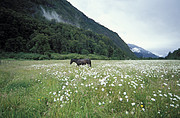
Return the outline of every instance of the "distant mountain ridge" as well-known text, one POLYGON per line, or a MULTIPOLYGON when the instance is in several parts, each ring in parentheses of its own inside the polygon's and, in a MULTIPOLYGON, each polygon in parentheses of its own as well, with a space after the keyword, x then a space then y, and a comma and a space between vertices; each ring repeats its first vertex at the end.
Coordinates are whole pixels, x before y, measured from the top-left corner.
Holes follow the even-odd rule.
POLYGON ((144 49, 140 47, 133 44, 128 44, 128 45, 131 50, 137 57, 142 58, 157 58, 160 57, 152 53, 151 52, 144 49))

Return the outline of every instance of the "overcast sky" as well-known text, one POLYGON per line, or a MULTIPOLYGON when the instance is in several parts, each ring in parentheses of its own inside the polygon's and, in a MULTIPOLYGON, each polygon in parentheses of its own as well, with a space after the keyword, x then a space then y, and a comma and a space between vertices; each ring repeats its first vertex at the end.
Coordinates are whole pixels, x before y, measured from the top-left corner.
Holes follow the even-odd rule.
POLYGON ((67 0, 74 6, 81 11, 87 16, 93 19, 97 22, 106 27, 118 33, 121 38, 127 43, 134 44, 154 53, 160 55, 166 56, 169 51, 173 51, 180 48, 180 0, 67 0))

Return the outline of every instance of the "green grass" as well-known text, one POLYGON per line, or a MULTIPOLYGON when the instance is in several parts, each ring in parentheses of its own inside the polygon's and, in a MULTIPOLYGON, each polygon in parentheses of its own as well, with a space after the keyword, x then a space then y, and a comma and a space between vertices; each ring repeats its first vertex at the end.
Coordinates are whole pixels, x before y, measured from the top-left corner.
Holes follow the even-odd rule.
POLYGON ((180 60, 166 60, 162 61, 158 60, 151 61, 147 60, 126 61, 92 60, 92 67, 82 66, 77 67, 74 63, 71 66, 69 60, 59 60, 37 61, 25 61, 5 60, 1 60, 0 71, 0 117, 67 117, 135 117, 139 118, 144 117, 178 117, 180 113, 179 105, 180 95, 179 91, 180 87, 179 79, 180 79, 180 60))

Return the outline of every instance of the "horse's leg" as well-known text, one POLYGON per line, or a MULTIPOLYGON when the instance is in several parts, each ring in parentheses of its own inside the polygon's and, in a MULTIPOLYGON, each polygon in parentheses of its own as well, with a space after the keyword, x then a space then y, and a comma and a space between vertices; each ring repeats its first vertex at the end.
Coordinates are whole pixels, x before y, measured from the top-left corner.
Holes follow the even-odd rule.
POLYGON ((91 61, 89 61, 89 65, 91 68, 91 61))
POLYGON ((87 63, 90 68, 91 66, 91 64, 89 63, 87 63))
POLYGON ((84 65, 88 64, 89 65, 87 62, 85 63, 84 64, 84 65))
POLYGON ((77 66, 79 66, 79 63, 76 62, 77 66))

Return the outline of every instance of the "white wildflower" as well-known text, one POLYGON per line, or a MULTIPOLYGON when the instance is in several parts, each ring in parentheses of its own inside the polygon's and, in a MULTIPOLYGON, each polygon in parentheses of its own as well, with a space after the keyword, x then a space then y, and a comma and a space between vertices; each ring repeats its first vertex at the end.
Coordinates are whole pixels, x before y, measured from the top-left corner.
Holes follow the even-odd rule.
POLYGON ((136 105, 134 104, 136 103, 131 103, 132 106, 136 105))
POLYGON ((167 94, 164 94, 165 97, 167 97, 167 94))
POLYGON ((172 93, 168 93, 169 94, 172 98, 172 93))
POLYGON ((153 98, 150 99, 153 101, 155 101, 155 99, 153 98))
POLYGON ((132 110, 131 112, 132 116, 134 113, 132 110))
POLYGON ((79 78, 79 75, 75 75, 75 78, 79 78))
POLYGON ((178 108, 179 106, 179 104, 176 104, 175 108, 178 108))
POLYGON ((162 97, 164 95, 160 94, 158 95, 162 97))
POLYGON ((85 77, 82 79, 86 80, 88 78, 85 77))
POLYGON ((66 87, 67 86, 63 86, 62 89, 65 89, 66 87))
POLYGON ((60 99, 61 102, 63 100, 63 96, 61 96, 60 99))
POLYGON ((180 97, 178 95, 174 95, 176 98, 180 100, 180 97))
POLYGON ((126 111, 126 114, 128 114, 128 111, 126 111))
POLYGON ((120 88, 122 85, 123 84, 119 84, 120 88))
POLYGON ((106 89, 102 88, 102 92, 103 91, 106 89))
POLYGON ((174 107, 174 104, 170 104, 171 107, 174 107))
POLYGON ((173 98, 174 101, 179 101, 175 98, 173 98))
POLYGON ((70 83, 66 82, 66 86, 68 86, 68 84, 70 83))
POLYGON ((124 99, 121 98, 118 100, 122 101, 124 99))
POLYGON ((56 95, 56 92, 53 92, 53 95, 56 95))
POLYGON ((54 102, 56 102, 56 98, 54 98, 54 102))

